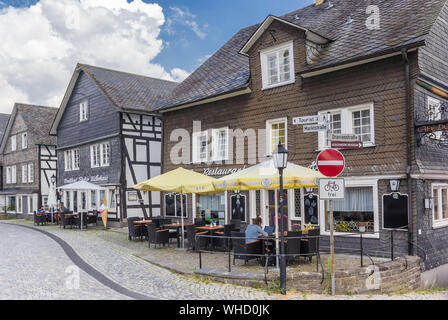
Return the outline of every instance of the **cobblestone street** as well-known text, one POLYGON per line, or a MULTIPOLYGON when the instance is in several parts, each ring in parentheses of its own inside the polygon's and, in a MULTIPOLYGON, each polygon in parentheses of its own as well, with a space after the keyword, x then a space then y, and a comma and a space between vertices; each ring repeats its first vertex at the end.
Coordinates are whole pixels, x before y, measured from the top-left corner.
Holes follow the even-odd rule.
POLYGON ((79 289, 68 289, 66 283, 70 275, 66 270, 75 265, 69 253, 65 252, 59 243, 39 231, 30 229, 32 222, 20 220, 7 223, 0 222, 0 233, 2 240, 0 244, 0 299, 140 299, 199 300, 203 299, 220 300, 286 299, 309 300, 319 299, 380 300, 384 299, 411 300, 431 299, 448 300, 447 292, 422 294, 412 293, 393 296, 389 295, 360 295, 332 297, 299 293, 290 293, 284 297, 275 294, 269 295, 266 291, 250 288, 200 280, 174 273, 150 263, 136 256, 143 252, 147 255, 157 254, 157 250, 149 250, 145 242, 128 241, 126 234, 96 229, 85 231, 61 229, 56 226, 35 227, 39 230, 45 231, 61 239, 93 270, 109 281, 109 286, 93 274, 80 270, 79 289), (11 223, 16 223, 29 227, 15 226, 11 223))

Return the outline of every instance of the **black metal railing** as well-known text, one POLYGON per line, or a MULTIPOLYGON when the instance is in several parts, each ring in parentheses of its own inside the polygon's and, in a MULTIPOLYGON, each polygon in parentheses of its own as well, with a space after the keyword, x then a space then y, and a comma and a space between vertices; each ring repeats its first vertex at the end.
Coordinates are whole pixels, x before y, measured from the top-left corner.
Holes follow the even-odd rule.
MULTIPOLYGON (((424 249, 413 242, 410 235, 405 241, 401 240, 398 244, 394 236, 395 232, 403 233, 402 228, 391 230, 384 230, 373 232, 363 233, 359 232, 353 233, 348 233, 335 235, 335 239, 347 238, 354 239, 357 235, 359 238, 359 248, 353 248, 335 247, 335 254, 346 254, 359 255, 360 259, 360 266, 364 268, 364 256, 370 260, 371 265, 375 265, 374 257, 379 257, 378 253, 388 254, 392 262, 397 256, 396 247, 399 245, 410 244, 422 252, 418 254, 422 259, 423 263, 426 259, 426 253, 424 249), (369 235, 382 234, 389 234, 388 244, 382 246, 365 248, 365 234, 369 235)), ((329 240, 329 235, 323 235, 313 236, 303 235, 294 237, 288 236, 284 237, 285 241, 299 239, 297 240, 317 238, 317 251, 309 253, 280 254, 279 252, 273 252, 257 254, 251 253, 236 253, 230 249, 229 245, 218 250, 214 248, 203 249, 199 248, 195 251, 199 253, 199 268, 202 269, 203 263, 203 259, 202 254, 219 254, 228 256, 228 272, 231 272, 232 256, 244 256, 258 258, 260 259, 264 258, 264 273, 266 283, 269 271, 269 261, 278 260, 282 258, 293 257, 298 257, 300 262, 300 257, 308 258, 316 256, 316 272, 319 272, 319 265, 321 266, 322 282, 324 281, 325 272, 321 260, 321 253, 330 253, 330 248, 319 245, 329 240)), ((195 235, 195 242, 198 243, 201 238, 205 238, 210 239, 209 243, 213 243, 213 241, 224 241, 228 244, 232 239, 245 241, 246 237, 237 237, 218 235, 195 235)), ((272 238, 267 239, 260 238, 261 241, 281 241, 281 238, 276 239, 272 238)), ((379 240, 384 242, 384 239, 376 239, 368 238, 369 241, 374 240, 379 240)), ((399 253, 399 257, 407 254, 399 253)), ((372 275, 375 269, 372 268, 372 275)))

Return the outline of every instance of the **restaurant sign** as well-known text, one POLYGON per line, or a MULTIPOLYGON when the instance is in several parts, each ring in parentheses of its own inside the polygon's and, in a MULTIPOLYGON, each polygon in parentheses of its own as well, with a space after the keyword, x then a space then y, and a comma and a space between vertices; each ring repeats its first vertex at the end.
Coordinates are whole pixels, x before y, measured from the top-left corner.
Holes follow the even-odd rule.
POLYGON ((427 125, 425 125, 417 127, 417 132, 421 134, 431 133, 443 131, 448 131, 448 123, 444 123, 446 124, 427 125))
POLYGON ((69 184, 81 181, 91 182, 92 183, 98 182, 105 183, 103 182, 108 182, 109 178, 110 177, 105 176, 97 175, 96 176, 92 176, 88 177, 89 176, 79 177, 65 178, 64 180, 64 184, 69 184))
POLYGON ((246 169, 246 165, 241 168, 206 168, 203 170, 203 174, 209 176, 223 176, 235 173, 243 170, 246 169))

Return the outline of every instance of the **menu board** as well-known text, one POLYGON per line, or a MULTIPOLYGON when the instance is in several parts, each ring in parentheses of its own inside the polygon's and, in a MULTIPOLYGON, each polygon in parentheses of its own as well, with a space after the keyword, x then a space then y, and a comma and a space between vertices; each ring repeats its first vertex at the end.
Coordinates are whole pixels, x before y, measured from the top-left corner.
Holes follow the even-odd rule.
POLYGON ((391 194, 383 195, 383 225, 385 229, 396 229, 407 230, 408 224, 408 195, 403 195, 399 193, 393 193, 391 194))

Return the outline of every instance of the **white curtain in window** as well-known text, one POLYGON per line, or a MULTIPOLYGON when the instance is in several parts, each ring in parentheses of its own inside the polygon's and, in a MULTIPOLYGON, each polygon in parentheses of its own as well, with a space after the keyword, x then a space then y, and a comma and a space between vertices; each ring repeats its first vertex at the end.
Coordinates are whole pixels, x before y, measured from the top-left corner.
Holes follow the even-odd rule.
POLYGON ((334 200, 334 211, 343 212, 373 212, 373 191, 371 187, 359 187, 355 188, 345 188, 345 198, 342 200, 334 200))

